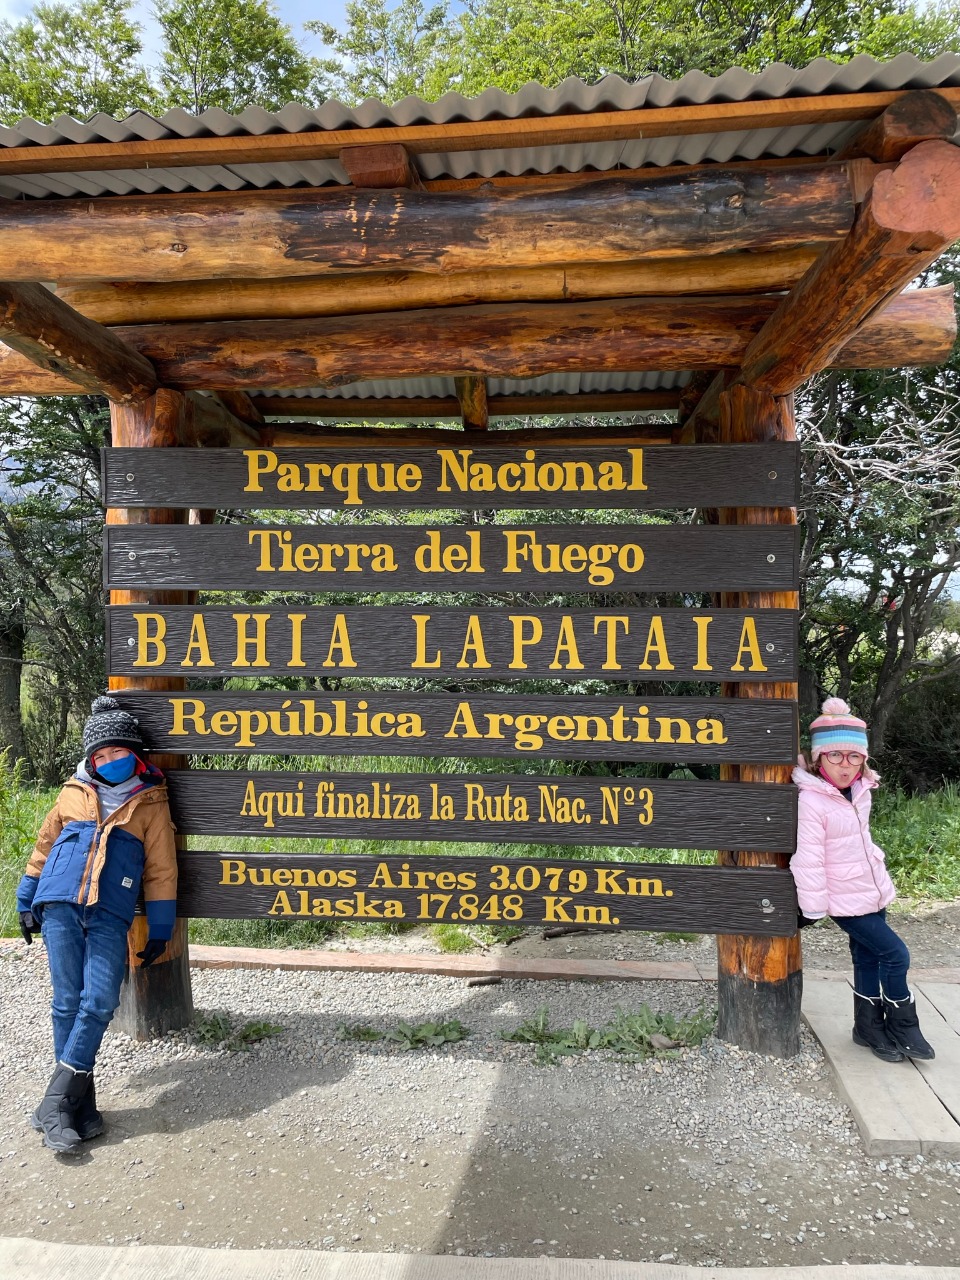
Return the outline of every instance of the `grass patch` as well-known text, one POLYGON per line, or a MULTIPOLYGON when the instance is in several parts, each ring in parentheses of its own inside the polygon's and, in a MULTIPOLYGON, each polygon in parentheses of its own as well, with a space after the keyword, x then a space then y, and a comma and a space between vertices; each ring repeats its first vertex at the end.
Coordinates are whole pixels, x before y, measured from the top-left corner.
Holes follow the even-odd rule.
POLYGON ((874 840, 886 852, 888 868, 900 894, 915 899, 950 899, 960 896, 960 784, 948 783, 942 790, 924 795, 908 797, 900 793, 879 791, 875 793, 871 827, 874 840))
POLYGON ((189 924, 189 941, 195 945, 231 946, 274 949, 293 948, 305 949, 325 945, 338 934, 338 926, 324 921, 300 920, 287 921, 263 919, 240 920, 212 919, 190 919, 189 924))
POLYGON ((708 1011, 702 1006, 693 1014, 686 1017, 657 1013, 644 1003, 636 1013, 627 1013, 619 1009, 614 1017, 600 1028, 593 1028, 584 1020, 576 1019, 570 1027, 550 1027, 548 1006, 542 1006, 535 1015, 510 1032, 502 1032, 502 1038, 509 1042, 534 1045, 535 1061, 541 1065, 555 1064, 560 1058, 591 1050, 605 1049, 637 1061, 653 1056, 675 1056, 679 1048, 699 1045, 712 1031, 716 1020, 716 1011, 708 1011))
POLYGON ((440 951, 445 953, 460 954, 474 950, 477 944, 473 938, 459 926, 452 924, 438 924, 431 927, 430 932, 433 939, 440 951))
POLYGON ((661 945, 668 942, 678 942, 687 943, 697 941, 701 935, 694 933, 678 931, 668 931, 656 935, 656 942, 661 945))
POLYGON ((446 1022, 430 1022, 414 1025, 402 1021, 396 1027, 385 1032, 383 1039, 396 1043, 402 1050, 430 1047, 439 1047, 447 1043, 456 1043, 468 1037, 470 1032, 459 1020, 453 1019, 446 1022))
POLYGON ((338 1027, 338 1031, 342 1039, 362 1043, 375 1042, 383 1039, 384 1033, 366 1024, 357 1024, 349 1025, 342 1022, 338 1027))
POLYGON ((267 1021, 250 1021, 238 1026, 227 1012, 218 1010, 198 1013, 192 1026, 193 1035, 197 1042, 206 1046, 228 1051, 246 1051, 254 1044, 282 1033, 284 1027, 267 1021))
POLYGON ((388 1041, 397 1045, 403 1050, 410 1051, 418 1048, 439 1047, 447 1043, 456 1043, 468 1037, 471 1032, 459 1020, 453 1019, 446 1022, 426 1022, 414 1025, 402 1020, 395 1028, 382 1031, 367 1024, 351 1024, 341 1023, 338 1028, 341 1038, 354 1042, 365 1043, 388 1041))
POLYGON ((34 786, 27 781, 22 761, 11 766, 9 748, 0 752, 0 936, 18 936, 20 932, 15 899, 16 890, 35 843, 40 826, 57 798, 58 790, 34 786))

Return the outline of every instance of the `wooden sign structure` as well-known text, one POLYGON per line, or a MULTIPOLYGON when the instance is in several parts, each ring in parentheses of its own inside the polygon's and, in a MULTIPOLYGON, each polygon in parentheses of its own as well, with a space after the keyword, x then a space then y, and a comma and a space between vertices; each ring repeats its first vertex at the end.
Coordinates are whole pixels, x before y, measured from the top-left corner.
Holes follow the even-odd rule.
POLYGON ((111 449, 101 452, 105 502, 116 507, 195 507, 287 509, 463 509, 469 504, 528 510, 563 508, 662 510, 685 507, 795 504, 798 496, 798 445, 783 443, 710 447, 658 446, 505 447, 493 434, 468 445, 453 441, 449 446, 368 449, 329 448, 320 456, 315 448, 167 450, 144 465, 139 450, 111 449))
MULTIPOLYGON (((318 594, 354 586, 363 589, 626 591, 791 587, 796 583, 797 531, 665 525, 394 526, 363 524, 333 526, 113 527, 104 536, 107 586, 272 589, 288 585, 318 594)), ((477 692, 443 693, 350 689, 337 694, 239 691, 122 695, 157 749, 208 754, 389 755, 669 762, 792 762, 798 746, 795 704, 661 697, 634 698, 477 692)), ((796 831, 792 789, 631 778, 477 774, 249 773, 194 770, 169 774, 173 810, 183 833, 639 847, 791 849, 796 831)), ((728 500, 790 500, 797 490, 796 448, 656 450, 599 446, 584 449, 408 448, 395 452, 271 450, 220 451, 197 468, 193 450, 169 451, 159 469, 126 451, 103 458, 107 492, 126 503, 214 501, 228 508, 280 505, 310 509, 327 500, 347 508, 468 507, 471 499, 505 505, 687 507, 718 491, 728 500)), ((512 680, 529 677, 533 649, 549 676, 583 673, 578 631, 594 666, 621 678, 632 623, 635 674, 652 680, 676 677, 663 618, 666 613, 681 664, 717 678, 710 656, 712 612, 685 610, 435 610, 360 605, 347 609, 127 609, 110 622, 110 651, 147 670, 169 664, 171 643, 181 656, 177 670, 203 676, 216 669, 211 629, 224 671, 256 674, 272 666, 309 677, 331 669, 357 675, 360 646, 362 668, 381 678, 399 654, 403 673, 430 676, 443 667, 442 638, 460 632, 458 675, 491 675, 484 624, 497 666, 512 680)), ((769 676, 771 665, 796 664, 795 613, 778 614, 780 643, 759 637, 756 614, 719 611, 726 674, 769 676)), ((714 914, 646 913, 644 919, 724 931, 726 903, 714 902, 714 914)))
POLYGON ((327 675, 517 680, 539 678, 623 681, 732 681, 749 676, 752 681, 793 681, 797 675, 797 612, 785 609, 559 609, 538 609, 377 606, 322 606, 275 608, 259 605, 245 609, 226 606, 112 606, 107 609, 107 663, 112 676, 304 675, 305 671, 327 675))
POLYGON ((152 590, 170 587, 194 589, 348 591, 618 592, 791 589, 797 580, 799 542, 796 528, 681 526, 449 526, 419 528, 365 525, 355 528, 256 526, 154 526, 133 524, 105 529, 104 581, 107 588, 152 590))
POLYGON ((375 690, 334 695, 272 692, 165 694, 123 694, 120 703, 136 717, 153 750, 210 754, 261 753, 280 754, 458 756, 689 762, 793 762, 799 749, 795 707, 790 702, 733 704, 725 699, 683 698, 614 699, 596 696, 490 694, 398 693, 375 690))
MULTIPOLYGON (((416 441, 458 450, 463 510, 509 506, 514 464, 557 463, 539 450, 569 446, 584 465, 598 432, 483 434, 497 409, 525 415, 678 407, 678 426, 651 429, 671 449, 795 443, 793 393, 824 368, 887 368, 947 360, 957 331, 951 288, 907 288, 960 234, 960 151, 954 144, 960 88, 905 91, 892 63, 882 90, 571 114, 562 100, 535 118, 456 120, 276 135, 142 139, 6 149, 0 165, 25 198, 2 202, 5 283, 0 286, 0 395, 103 394, 112 400, 112 445, 136 455, 109 472, 112 605, 151 616, 120 614, 111 629, 111 687, 187 695, 187 675, 231 674, 260 658, 260 626, 269 638, 261 674, 342 674, 340 654, 321 654, 329 614, 305 607, 301 669, 289 607, 248 608, 251 646, 202 604, 184 621, 189 591, 219 586, 233 554, 256 590, 382 590, 381 575, 393 590, 491 590, 506 523, 481 545, 482 574, 471 576, 456 544, 439 570, 343 572, 359 546, 323 571, 319 535, 312 552, 298 529, 301 564, 248 574, 250 550, 207 528, 221 499, 207 448, 254 450, 261 461, 263 510, 283 508, 281 483, 329 512, 372 509, 385 472, 355 469, 371 459, 418 467, 395 430, 349 433, 263 421, 316 400, 315 416, 449 416, 452 394, 424 396, 423 379, 451 378, 463 439, 416 441), (747 131, 742 153, 759 160, 602 172, 590 142, 613 143, 616 154, 632 139, 721 133, 747 131), (244 165, 337 159, 349 184, 314 190, 254 190, 244 165), (823 125, 834 151, 793 163, 771 155, 759 130, 823 125), (149 470, 140 459, 187 447, 197 470, 189 518, 161 460, 166 487, 141 488, 149 470), (118 169, 162 171, 172 165, 194 191, 116 196, 118 169), (193 165, 230 165, 242 189, 206 193, 189 175, 193 165), (617 383, 625 370, 654 373, 655 390, 586 390, 592 373, 617 383), (557 147, 562 173, 524 173, 524 148, 557 147), (390 400, 353 398, 353 383, 393 378, 390 400), (537 380, 571 374, 585 384, 578 394, 545 393, 537 380), (439 180, 416 171, 422 153, 457 157, 439 180), (298 473, 281 471, 280 447, 312 450, 298 473), (60 196, 84 170, 104 196, 60 196), (513 155, 493 177, 475 154, 513 149, 513 155), (204 658, 196 616, 209 623, 211 667, 189 667, 204 658), (510 379, 519 395, 499 396, 487 378, 510 379), (346 470, 326 476, 332 450, 342 450, 346 470), (188 577, 181 571, 211 532, 188 577), (35 283, 55 280, 61 296, 35 283)), ((642 592, 666 583, 674 555, 692 589, 715 592, 707 651, 731 702, 793 701, 795 647, 761 613, 796 610, 795 493, 780 490, 781 466, 749 495, 721 483, 698 500, 717 541, 645 525, 611 580, 589 548, 622 539, 623 526, 555 536, 559 569, 538 570, 539 517, 502 591, 642 592), (776 666, 739 672, 729 612, 756 618, 756 635, 776 666), (701 589, 696 559, 709 553, 716 575, 701 589)), ((787 852, 775 844, 732 845, 721 853, 737 934, 718 936, 720 1035, 746 1048, 790 1057, 799 1047, 800 947, 797 937, 772 936, 733 909, 739 883, 767 873, 788 886, 787 852)), ((631 451, 652 438, 650 427, 602 443, 623 448, 620 476, 580 471, 534 470, 535 510, 618 505, 626 493, 638 509, 693 493, 697 466, 644 451, 642 484, 631 451)), ((136 923, 120 1026, 138 1036, 184 1025, 191 1013, 184 922, 161 961, 143 970, 134 959, 146 936, 136 923)), ((590 610, 545 611, 539 640, 511 597, 501 639, 488 628, 494 679, 516 679, 510 628, 520 626, 530 673, 569 680, 557 618, 590 610)), ((477 677, 458 616, 426 607, 439 679, 477 677)), ((644 679, 642 600, 630 598, 616 652, 624 683, 644 679)), ((395 667, 410 664, 412 608, 363 623, 355 674, 369 671, 370 645, 398 615, 407 618, 388 654, 395 667)), ((788 781, 786 763, 722 763, 723 793, 788 781)), ((663 616, 676 678, 706 678, 696 644, 663 616)), ((404 471, 411 506, 420 507, 434 482, 404 471)), ((582 643, 583 671, 609 666, 607 652, 582 643)))
MULTIPOLYGON (((168 773, 172 807, 179 829, 187 835, 218 835, 401 839, 658 847, 713 848, 718 844, 750 850, 792 851, 796 834, 796 790, 790 786, 733 786, 727 783, 624 777, 554 777, 531 774, 421 774, 174 770, 168 773)), ((717 917, 722 920, 722 903, 717 903, 717 917)))
POLYGON ((509 859, 470 857, 451 859, 419 854, 415 857, 345 857, 338 855, 225 854, 212 851, 191 851, 180 859, 180 893, 183 912, 210 918, 254 918, 294 920, 496 923, 533 926, 570 924, 599 929, 622 929, 718 931, 716 900, 724 901, 724 928, 732 932, 769 936, 790 936, 796 928, 796 906, 790 878, 775 870, 754 869, 742 874, 727 868, 634 863, 586 863, 517 858, 509 859))

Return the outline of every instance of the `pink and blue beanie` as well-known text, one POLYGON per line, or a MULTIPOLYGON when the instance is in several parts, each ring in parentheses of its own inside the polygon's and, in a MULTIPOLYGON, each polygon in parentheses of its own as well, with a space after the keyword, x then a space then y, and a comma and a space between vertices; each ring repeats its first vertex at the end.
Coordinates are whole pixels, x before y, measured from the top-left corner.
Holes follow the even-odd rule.
POLYGON ((823 703, 821 715, 812 722, 810 727, 812 760, 816 761, 822 753, 835 750, 846 751, 858 751, 867 757, 869 750, 866 722, 853 714, 846 702, 838 698, 829 698, 823 703))

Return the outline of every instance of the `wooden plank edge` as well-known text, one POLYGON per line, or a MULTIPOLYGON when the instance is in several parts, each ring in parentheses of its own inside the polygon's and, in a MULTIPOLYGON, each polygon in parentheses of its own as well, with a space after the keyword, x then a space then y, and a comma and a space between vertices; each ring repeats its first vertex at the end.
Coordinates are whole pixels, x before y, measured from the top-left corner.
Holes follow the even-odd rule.
MULTIPOLYGON (((820 1045, 830 1069, 835 1087, 849 1108, 868 1155, 921 1155, 921 1141, 913 1126, 897 1104, 896 1099, 884 1088, 882 1075, 870 1080, 871 1089, 864 1088, 863 1071, 870 1067, 872 1058, 868 1058, 866 1050, 857 1050, 864 1054, 862 1067, 859 1059, 853 1060, 857 1069, 853 1081, 844 1067, 851 1041, 847 1023, 838 1016, 840 999, 846 1008, 846 993, 831 985, 806 986, 801 1016, 820 1045), (873 1133, 868 1109, 879 1091, 887 1094, 883 1111, 886 1127, 882 1134, 873 1133)), ((897 1070, 897 1064, 882 1064, 889 1070, 897 1070)))
POLYGON ((684 962, 670 962, 546 959, 540 960, 512 958, 508 956, 375 953, 322 950, 299 950, 206 946, 190 946, 190 963, 194 968, 417 973, 454 977, 495 976, 508 979, 575 981, 653 981, 670 980, 699 982, 704 980, 697 966, 684 962))
MULTIPOLYGON (((0 172, 10 174, 69 172, 224 164, 264 164, 338 158, 343 146, 401 144, 413 154, 520 147, 555 146, 563 143, 659 137, 870 120, 910 90, 883 91, 652 108, 409 126, 388 126, 254 136, 180 138, 116 142, 14 147, 0 153, 0 172)), ((950 102, 960 101, 960 87, 937 88, 950 102)))

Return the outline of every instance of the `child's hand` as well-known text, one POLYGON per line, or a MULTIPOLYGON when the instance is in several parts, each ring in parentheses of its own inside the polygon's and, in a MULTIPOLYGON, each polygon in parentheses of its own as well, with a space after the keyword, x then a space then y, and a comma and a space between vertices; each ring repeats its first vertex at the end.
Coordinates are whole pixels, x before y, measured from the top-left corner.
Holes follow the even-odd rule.
POLYGON ((27 945, 32 945, 32 933, 40 932, 40 925, 37 921, 32 912, 28 910, 19 913, 19 921, 22 934, 27 945))
POLYGON ((136 955, 141 961, 141 967, 147 967, 160 957, 166 949, 167 945, 166 940, 152 939, 148 939, 144 949, 136 955))

